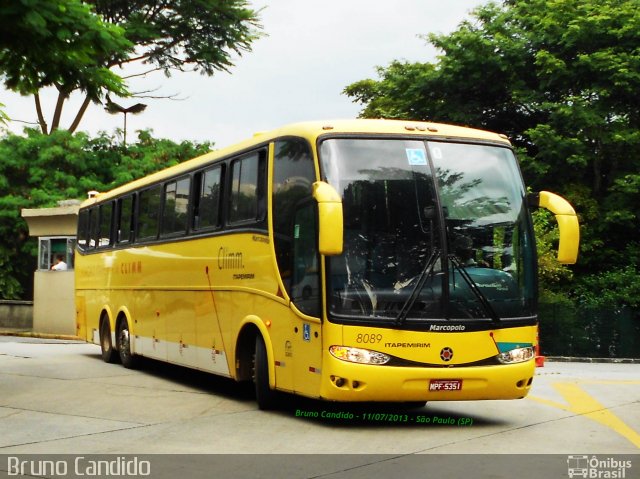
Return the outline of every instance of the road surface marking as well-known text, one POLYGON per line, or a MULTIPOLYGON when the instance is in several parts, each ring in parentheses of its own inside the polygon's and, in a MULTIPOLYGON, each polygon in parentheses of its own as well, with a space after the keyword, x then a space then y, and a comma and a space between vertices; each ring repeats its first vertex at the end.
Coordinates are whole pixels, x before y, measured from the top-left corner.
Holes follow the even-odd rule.
MULTIPOLYGON (((612 412, 574 383, 555 383, 551 386, 558 391, 563 397, 567 403, 566 405, 555 401, 533 396, 529 396, 529 398, 539 403, 554 407, 586 417, 603 425, 613 430, 624 437, 637 447, 640 448, 640 434, 626 424, 612 412)), ((638 381, 584 381, 593 384, 640 384, 638 381)))

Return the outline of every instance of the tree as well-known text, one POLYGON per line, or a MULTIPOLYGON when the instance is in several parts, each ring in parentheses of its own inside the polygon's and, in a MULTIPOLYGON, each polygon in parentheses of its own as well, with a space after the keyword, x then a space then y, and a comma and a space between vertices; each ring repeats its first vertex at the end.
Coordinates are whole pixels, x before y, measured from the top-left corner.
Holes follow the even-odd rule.
POLYGON ((0 33, 0 70, 7 88, 25 95, 34 94, 39 124, 45 134, 60 128, 60 117, 64 103, 74 91, 84 94, 84 100, 68 131, 75 132, 89 104, 101 102, 108 92, 121 97, 131 95, 126 82, 129 78, 160 70, 168 76, 174 71, 195 70, 211 76, 217 71, 228 70, 233 64, 232 55, 250 51, 252 42, 260 36, 257 12, 248 8, 246 0, 130 0, 21 0, 10 2, 5 0, 0 5, 0 22, 10 27, 0 33), (37 92, 48 85, 58 89, 58 99, 50 128, 46 123, 37 92), (126 77, 118 75, 113 70, 136 62, 145 64, 146 70, 126 77))
POLYGON ((78 0, 20 0, 0 2, 0 20, 3 26, 0 36, 0 74, 6 87, 23 95, 34 95, 38 121, 43 132, 47 133, 58 129, 64 102, 75 89, 83 92, 90 100, 99 101, 104 90, 126 96, 127 91, 123 80, 103 63, 108 59, 124 59, 133 46, 124 36, 121 28, 103 22, 88 5, 78 0), (51 127, 47 126, 40 103, 39 90, 53 85, 59 92, 51 127))
POLYGON ((9 119, 5 112, 1 109, 5 107, 5 105, 1 103, 0 104, 0 126, 4 126, 9 119))
MULTIPOLYGON (((399 117, 473 125, 508 134, 519 151, 524 174, 528 183, 536 189, 552 189, 573 201, 581 217, 583 237, 580 262, 574 269, 578 280, 585 278, 593 271, 625 268, 628 263, 640 260, 640 242, 637 238, 640 190, 640 107, 636 97, 640 87, 640 13, 637 0, 507 0, 500 4, 491 3, 474 10, 472 20, 463 22, 457 30, 447 35, 429 35, 424 37, 442 52, 435 63, 412 63, 396 61, 387 67, 378 69, 380 80, 364 80, 346 87, 345 93, 365 107, 361 115, 367 117, 399 117)), ((615 276, 629 281, 633 274, 615 276)), ((636 273, 634 281, 640 284, 640 277, 636 273)))
POLYGON ((0 295, 1 299, 13 299, 23 296, 29 291, 36 262, 37 247, 33 239, 29 239, 27 226, 20 214, 23 208, 32 208, 56 206, 58 200, 79 199, 85 198, 88 191, 94 190, 105 191, 153 172, 203 154, 211 149, 211 144, 176 143, 169 140, 153 138, 148 131, 139 131, 138 142, 126 148, 117 145, 114 137, 103 134, 95 138, 90 138, 84 133, 72 134, 62 129, 46 135, 34 129, 26 130, 26 137, 11 134, 0 140, 0 192, 0 295))

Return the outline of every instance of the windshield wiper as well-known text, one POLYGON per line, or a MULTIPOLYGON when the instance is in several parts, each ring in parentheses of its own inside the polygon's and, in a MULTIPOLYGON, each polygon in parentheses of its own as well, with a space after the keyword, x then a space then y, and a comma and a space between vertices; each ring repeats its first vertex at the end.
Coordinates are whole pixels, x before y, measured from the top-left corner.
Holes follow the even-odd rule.
POLYGON ((410 310, 411 310, 417 299, 427 279, 430 275, 436 263, 439 256, 439 250, 435 247, 430 256, 426 262, 423 269, 419 275, 415 285, 406 301, 403 305, 395 321, 396 326, 404 323, 410 310))
POLYGON ((455 268, 460 274, 467 284, 482 306, 485 312, 485 314, 495 322, 501 321, 499 316, 477 284, 469 274, 459 260, 455 255, 449 255, 449 259, 455 268))

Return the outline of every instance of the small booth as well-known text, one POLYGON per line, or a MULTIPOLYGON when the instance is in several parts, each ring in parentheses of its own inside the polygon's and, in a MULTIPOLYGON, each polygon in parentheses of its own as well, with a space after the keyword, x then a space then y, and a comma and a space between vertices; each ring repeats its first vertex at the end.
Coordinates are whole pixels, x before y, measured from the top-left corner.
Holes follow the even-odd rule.
POLYGON ((34 274, 33 332, 67 335, 75 335, 74 273, 73 269, 79 204, 78 200, 60 202, 57 208, 23 209, 21 213, 28 225, 30 236, 38 237, 38 267, 34 274))

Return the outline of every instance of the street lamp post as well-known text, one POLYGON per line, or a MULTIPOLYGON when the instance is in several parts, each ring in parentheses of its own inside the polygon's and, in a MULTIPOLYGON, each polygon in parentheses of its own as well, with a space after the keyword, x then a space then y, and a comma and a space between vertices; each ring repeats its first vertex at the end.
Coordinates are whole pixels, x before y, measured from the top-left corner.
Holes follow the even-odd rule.
POLYGON ((111 114, 115 114, 122 113, 124 116, 124 143, 125 149, 127 144, 127 113, 137 114, 145 110, 147 106, 146 104, 138 103, 126 108, 111 101, 109 95, 106 96, 105 110, 111 114))

